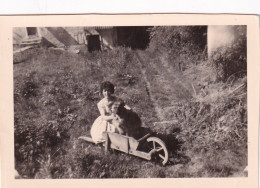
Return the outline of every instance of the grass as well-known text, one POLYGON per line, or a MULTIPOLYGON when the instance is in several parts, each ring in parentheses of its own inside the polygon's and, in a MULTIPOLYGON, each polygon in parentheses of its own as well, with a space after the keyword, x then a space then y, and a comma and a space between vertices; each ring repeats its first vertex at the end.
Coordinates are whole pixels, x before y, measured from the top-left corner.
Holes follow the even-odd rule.
POLYGON ((174 118, 178 119, 180 123, 173 125, 168 125, 163 128, 171 132, 180 129, 175 134, 178 141, 182 143, 178 151, 180 155, 186 156, 190 161, 185 163, 177 172, 184 177, 222 177, 239 175, 243 177, 243 170, 247 165, 247 121, 246 58, 246 36, 245 27, 238 26, 240 37, 233 45, 227 48, 222 48, 213 55, 210 60, 206 60, 203 48, 198 48, 199 42, 189 42, 199 38, 192 34, 192 31, 186 32, 190 29, 194 31, 201 27, 155 27, 152 32, 153 36, 147 51, 147 56, 152 57, 148 64, 152 64, 150 80, 155 82, 154 86, 158 104, 163 109, 164 117, 169 119, 174 118), (158 92, 156 89, 161 85, 165 85, 169 87, 158 92), (152 73, 155 68, 157 72, 152 73), (180 69, 179 64, 183 65, 180 69), (170 87, 173 82, 172 88, 170 87))
MULTIPOLYGON (((247 142, 246 95, 239 96, 244 93, 243 87, 234 93, 231 92, 246 80, 235 80, 231 86, 221 83, 209 83, 205 90, 207 97, 203 92, 199 92, 194 96, 189 80, 193 79, 194 85, 201 82, 205 75, 195 78, 197 71, 191 72, 190 68, 183 73, 178 72, 161 56, 150 56, 148 52, 143 51, 138 53, 142 56, 138 59, 134 52, 126 48, 117 48, 108 52, 95 52, 87 55, 52 49, 37 48, 15 56, 14 73, 15 149, 15 166, 18 172, 25 178, 145 178, 184 177, 222 177, 231 176, 242 171, 243 167, 247 165, 247 142), (103 80, 108 80, 116 84, 116 95, 122 98, 140 117, 144 126, 153 130, 165 141, 170 152, 170 161, 167 166, 163 167, 156 163, 115 151, 105 154, 102 147, 83 142, 77 139, 80 135, 87 135, 93 122, 99 115, 96 104, 102 98, 99 94, 99 85, 103 80), (178 119, 179 123, 154 126, 155 121, 178 119), (147 81, 151 84, 148 89, 141 69, 139 60, 146 70, 147 81), (161 109, 163 116, 159 118, 155 105, 161 109)), ((197 68, 202 65, 198 64, 197 68)))
MULTIPOLYGON (((246 77, 240 78, 234 78, 232 82, 214 82, 213 71, 209 64, 204 61, 199 61, 183 72, 175 69, 163 61, 164 59, 163 54, 157 54, 146 66, 148 74, 148 79, 151 83, 151 89, 155 94, 156 102, 161 109, 166 120, 177 119, 179 122, 175 124, 166 124, 162 127, 158 127, 157 131, 161 132, 175 135, 181 146, 176 154, 180 154, 180 158, 188 159, 177 173, 181 173, 180 176, 189 177, 221 177, 232 176, 243 170, 247 164, 247 122, 246 77), (191 82, 194 86, 196 93, 192 89, 191 82)), ((146 52, 148 57, 150 52, 146 52)))
MULTIPOLYGON (((149 97, 146 92, 145 85, 141 77, 140 70, 134 63, 132 52, 128 49, 117 49, 109 53, 94 53, 87 56, 83 56, 67 52, 50 49, 43 49, 39 48, 31 58, 23 57, 23 63, 14 64, 14 77, 15 123, 15 143, 16 167, 21 174, 26 177, 31 178, 35 176, 40 177, 39 172, 53 178, 80 177, 94 177, 96 175, 89 175, 81 171, 83 167, 80 162, 75 159, 75 156, 81 156, 80 160, 87 159, 79 148, 73 151, 78 137, 87 134, 93 122, 99 115, 96 105, 101 98, 99 94, 99 86, 102 81, 108 80, 116 84, 116 94, 120 97, 137 112, 142 119, 144 126, 155 120, 154 112, 149 97), (77 171, 73 168, 79 168, 77 171)), ((93 151, 90 155, 89 156, 93 155, 93 151)))

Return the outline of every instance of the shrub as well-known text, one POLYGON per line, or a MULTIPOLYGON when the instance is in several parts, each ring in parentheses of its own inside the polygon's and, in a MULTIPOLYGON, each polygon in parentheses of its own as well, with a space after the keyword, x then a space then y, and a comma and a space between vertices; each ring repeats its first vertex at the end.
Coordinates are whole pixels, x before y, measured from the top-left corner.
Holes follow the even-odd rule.
POLYGON ((150 41, 149 50, 156 56, 166 56, 168 61, 170 61, 173 65, 177 67, 180 63, 186 65, 192 64, 196 64, 198 60, 203 58, 203 53, 205 50, 207 40, 206 36, 207 28, 206 26, 176 26, 172 27, 168 26, 162 27, 154 27, 151 32, 150 37, 150 41))

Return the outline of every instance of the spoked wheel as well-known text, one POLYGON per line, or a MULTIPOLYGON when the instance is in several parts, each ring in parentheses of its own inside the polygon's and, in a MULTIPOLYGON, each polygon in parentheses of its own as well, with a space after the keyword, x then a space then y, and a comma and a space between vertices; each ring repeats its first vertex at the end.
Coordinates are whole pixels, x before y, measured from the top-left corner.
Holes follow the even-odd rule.
POLYGON ((168 151, 164 142, 160 139, 156 137, 149 137, 147 140, 149 147, 150 151, 148 152, 151 154, 152 158, 159 161, 164 165, 168 162, 168 151))

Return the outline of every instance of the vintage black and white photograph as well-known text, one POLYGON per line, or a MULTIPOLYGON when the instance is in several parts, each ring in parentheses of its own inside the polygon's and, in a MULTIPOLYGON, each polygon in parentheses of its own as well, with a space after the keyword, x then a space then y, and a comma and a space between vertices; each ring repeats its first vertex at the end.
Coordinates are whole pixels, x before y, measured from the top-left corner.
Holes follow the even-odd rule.
POLYGON ((54 179, 149 178, 247 177, 248 155, 247 81, 247 25, 227 25, 121 26, 86 26, 76 27, 14 27, 13 31, 14 131, 15 179, 54 179))

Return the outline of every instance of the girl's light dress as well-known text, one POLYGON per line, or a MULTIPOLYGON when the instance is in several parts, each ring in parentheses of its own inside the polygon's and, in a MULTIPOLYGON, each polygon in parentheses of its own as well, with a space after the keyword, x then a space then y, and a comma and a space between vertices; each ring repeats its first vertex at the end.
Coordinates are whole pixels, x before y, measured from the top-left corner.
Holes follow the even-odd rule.
MULTIPOLYGON (((99 116, 94 122, 91 128, 90 132, 92 139, 95 143, 100 142, 104 140, 102 134, 104 132, 115 132, 116 129, 114 125, 109 121, 104 120, 102 116, 99 116)), ((112 108, 114 103, 120 101, 115 98, 113 100, 108 102, 107 100, 103 99, 97 104, 98 108, 100 108, 104 109, 106 117, 112 114, 112 108)))

